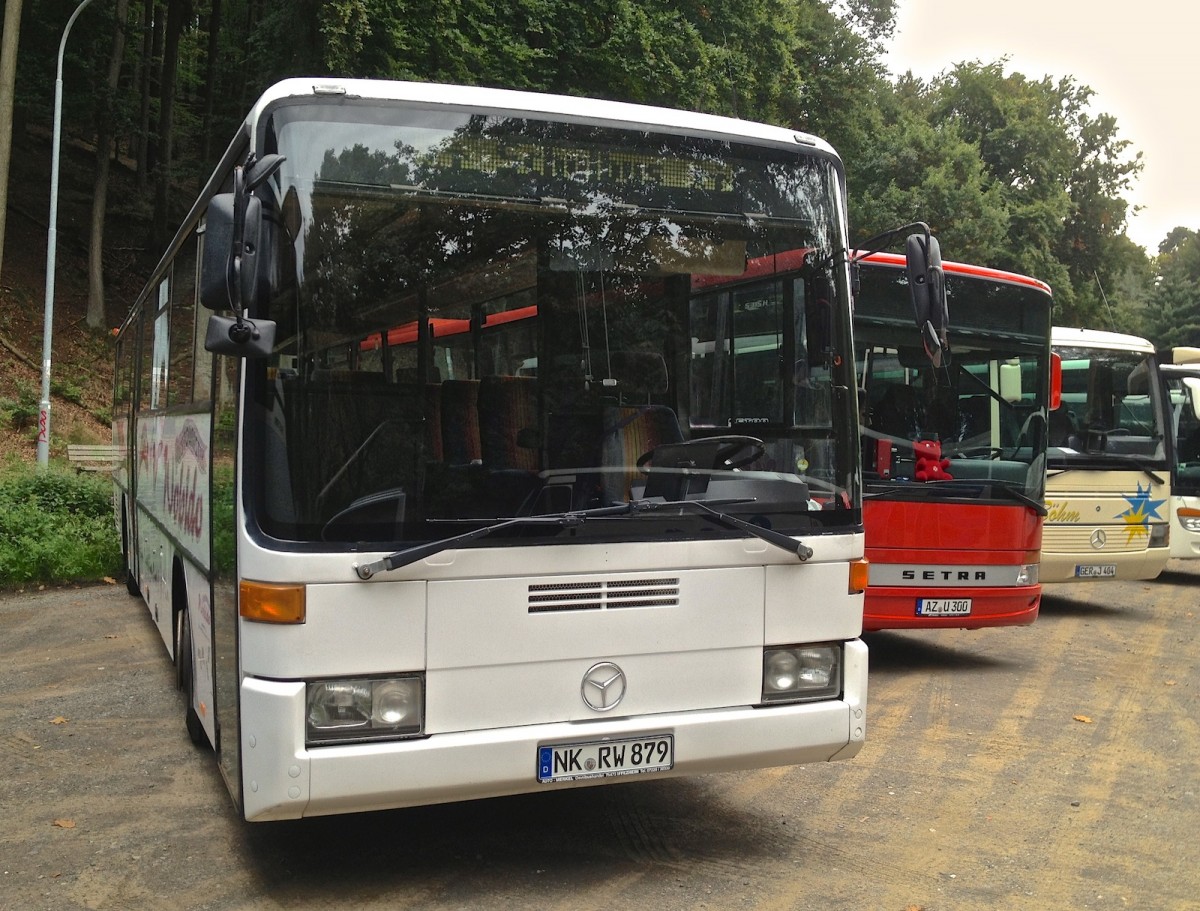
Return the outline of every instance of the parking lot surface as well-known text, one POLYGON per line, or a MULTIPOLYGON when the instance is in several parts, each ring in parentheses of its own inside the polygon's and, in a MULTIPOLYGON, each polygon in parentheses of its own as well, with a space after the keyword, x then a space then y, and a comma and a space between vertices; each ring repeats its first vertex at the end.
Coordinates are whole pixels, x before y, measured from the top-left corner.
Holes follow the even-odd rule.
POLYGON ((187 740, 172 668, 143 607, 118 585, 0 595, 0 907, 7 909, 527 909, 856 909, 955 911, 966 909, 1200 909, 1200 637, 1200 567, 1174 560, 1159 580, 1047 586, 1038 622, 1016 629, 872 634, 868 745, 850 762, 631 784, 365 815, 256 825, 239 821, 212 759, 187 740))

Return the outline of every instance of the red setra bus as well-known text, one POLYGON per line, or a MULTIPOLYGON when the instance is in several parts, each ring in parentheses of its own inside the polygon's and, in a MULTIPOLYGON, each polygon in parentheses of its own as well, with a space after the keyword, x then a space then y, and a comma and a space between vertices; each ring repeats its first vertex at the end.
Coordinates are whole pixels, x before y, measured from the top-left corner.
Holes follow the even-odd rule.
POLYGON ((1052 291, 1044 282, 1021 275, 952 262, 943 263, 946 322, 942 350, 930 357, 913 314, 914 303, 903 256, 877 252, 858 259, 854 323, 864 474, 864 519, 869 573, 863 629, 972 628, 1033 623, 1040 605, 1039 560, 1043 522, 1048 414, 1059 394, 1061 375, 1050 349, 1052 291))

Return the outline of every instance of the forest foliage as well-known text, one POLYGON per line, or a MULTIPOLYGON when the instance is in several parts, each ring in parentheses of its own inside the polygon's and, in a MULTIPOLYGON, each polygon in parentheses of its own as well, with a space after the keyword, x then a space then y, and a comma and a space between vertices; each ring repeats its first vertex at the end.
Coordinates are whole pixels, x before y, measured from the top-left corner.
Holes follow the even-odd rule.
MULTIPOLYGON (((1159 344, 1200 344, 1200 232, 1179 226, 1150 254, 1125 236, 1129 194, 1143 166, 1134 141, 1122 136, 1116 118, 1098 111, 1093 91, 1070 76, 1030 76, 1012 71, 1006 60, 956 62, 930 81, 888 74, 882 60, 894 26, 893 0, 159 0, 97 0, 82 14, 65 59, 63 129, 76 139, 108 146, 108 157, 137 173, 138 195, 109 203, 144 213, 146 257, 153 258, 169 239, 171 226, 217 160, 249 106, 265 87, 285 76, 358 76, 477 84, 651 103, 771 122, 821 135, 836 147, 847 164, 852 240, 915 220, 930 222, 947 257, 1030 274, 1048 282, 1055 292, 1056 323, 1143 333, 1159 344)), ((64 24, 76 7, 76 0, 25 2, 17 67, 14 130, 47 130, 52 122, 55 59, 64 24)))

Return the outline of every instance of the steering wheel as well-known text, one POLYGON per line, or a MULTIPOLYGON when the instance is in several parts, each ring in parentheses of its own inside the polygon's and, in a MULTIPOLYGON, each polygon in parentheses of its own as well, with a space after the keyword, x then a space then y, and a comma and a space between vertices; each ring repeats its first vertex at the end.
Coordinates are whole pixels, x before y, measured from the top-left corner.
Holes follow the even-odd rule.
MULTIPOLYGON (((688 449, 697 449, 697 456, 706 455, 711 462, 708 466, 697 464, 697 468, 712 470, 734 470, 751 464, 765 454, 765 445, 763 441, 753 437, 741 435, 722 435, 696 438, 691 440, 669 444, 673 450, 688 449)), ((655 450, 649 450, 637 459, 637 467, 644 473, 652 462, 655 450)))

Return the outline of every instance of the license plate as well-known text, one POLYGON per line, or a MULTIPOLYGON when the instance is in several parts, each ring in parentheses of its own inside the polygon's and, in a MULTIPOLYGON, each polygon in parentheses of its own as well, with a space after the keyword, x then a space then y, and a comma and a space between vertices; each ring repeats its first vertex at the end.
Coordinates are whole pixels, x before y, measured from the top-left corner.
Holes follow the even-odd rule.
POLYGON ((1076 577, 1081 578, 1108 578, 1116 576, 1116 564, 1082 564, 1076 566, 1076 577))
POLYGON ((639 774, 669 770, 673 767, 673 735, 666 734, 627 739, 598 741, 540 746, 538 750, 538 782, 556 782, 639 774))
POLYGON ((950 599, 925 598, 917 600, 917 616, 967 616, 971 614, 972 604, 972 599, 950 599))

